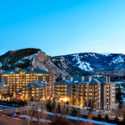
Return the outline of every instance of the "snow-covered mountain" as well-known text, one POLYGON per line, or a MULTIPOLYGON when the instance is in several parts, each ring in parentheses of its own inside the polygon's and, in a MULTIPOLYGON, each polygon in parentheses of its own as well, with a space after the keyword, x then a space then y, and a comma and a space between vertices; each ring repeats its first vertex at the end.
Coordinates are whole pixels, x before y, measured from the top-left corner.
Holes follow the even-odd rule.
POLYGON ((62 70, 58 67, 51 61, 51 57, 50 57, 43 52, 39 49, 36 49, 31 48, 27 49, 23 49, 15 51, 10 51, 1 56, 0 57, 0 67, 1 69, 10 70, 16 68, 14 67, 24 68, 22 69, 27 68, 28 68, 32 66, 32 67, 40 69, 46 71, 51 71, 49 70, 53 71, 54 74, 56 74, 56 76, 67 76, 68 74, 68 73, 62 70))
POLYGON ((119 71, 122 73, 124 73, 120 71, 123 70, 125 71, 125 55, 123 54, 108 54, 90 53, 80 53, 67 55, 51 57, 47 55, 42 51, 39 49, 30 48, 26 49, 22 49, 14 51, 9 51, 0 57, 0 68, 3 69, 7 70, 10 69, 14 69, 15 67, 24 68, 28 68, 32 66, 35 68, 41 69, 42 70, 49 71, 50 69, 58 76, 77 75, 87 75, 91 73, 100 72, 113 71, 117 71, 117 74, 119 74, 118 70, 119 71))
POLYGON ((60 59, 60 64, 58 65, 61 65, 62 61, 61 61, 62 59, 66 61, 73 66, 80 68, 82 71, 93 72, 97 72, 101 71, 102 72, 107 71, 124 70, 125 70, 125 55, 123 54, 107 54, 91 53, 76 53, 78 54, 74 54, 59 56, 53 57, 54 60, 58 59, 58 63, 60 59))

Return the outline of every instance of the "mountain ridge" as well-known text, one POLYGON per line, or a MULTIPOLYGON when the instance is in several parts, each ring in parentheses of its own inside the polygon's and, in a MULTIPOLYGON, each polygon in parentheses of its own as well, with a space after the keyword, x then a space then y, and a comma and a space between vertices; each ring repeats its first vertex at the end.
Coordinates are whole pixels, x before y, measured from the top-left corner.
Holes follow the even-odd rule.
MULTIPOLYGON (((0 68, 6 70, 11 70, 15 68, 16 67, 18 67, 24 69, 28 68, 32 66, 32 67, 37 68, 41 70, 48 71, 52 70, 54 74, 58 77, 63 77, 64 75, 64 77, 69 75, 71 74, 67 71, 60 69, 57 65, 56 66, 52 60, 52 57, 49 56, 44 52, 39 49, 29 48, 24 48, 26 49, 21 49, 14 51, 9 51, 6 53, 0 56, 0 68)), ((65 68, 73 69, 72 70, 76 68, 74 67, 70 65, 71 66, 67 65, 69 66, 65 68)), ((80 68, 78 72, 82 72, 80 70, 80 68)))
POLYGON ((84 52, 86 53, 79 53, 64 55, 60 56, 56 56, 53 58, 58 58, 67 60, 68 62, 74 66, 78 67, 83 70, 91 72, 107 71, 124 70, 125 68, 125 54, 111 53, 94 53, 90 52, 88 53, 84 52))
POLYGON ((42 70, 49 71, 51 68, 56 75, 62 77, 60 76, 79 75, 85 75, 92 74, 97 72, 101 72, 118 71, 125 70, 125 54, 111 53, 97 53, 89 52, 69 54, 65 55, 57 56, 52 56, 54 57, 49 56, 44 52, 39 49, 31 48, 24 48, 26 49, 22 49, 10 51, 0 56, 0 67, 1 69, 10 70, 15 68, 16 67, 23 68, 27 68, 32 66, 35 68, 37 68, 42 70))

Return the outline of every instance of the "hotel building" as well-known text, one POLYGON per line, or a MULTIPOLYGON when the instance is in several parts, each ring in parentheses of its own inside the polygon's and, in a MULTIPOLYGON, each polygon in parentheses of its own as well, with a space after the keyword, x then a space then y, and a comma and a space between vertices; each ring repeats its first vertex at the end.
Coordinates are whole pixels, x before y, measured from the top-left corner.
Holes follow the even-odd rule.
POLYGON ((46 82, 32 82, 34 83, 30 83, 26 86, 23 86, 22 93, 22 100, 31 101, 43 101, 41 100, 45 101, 49 99, 52 99, 54 95, 54 92, 52 88, 50 87, 52 87, 51 84, 50 84, 46 82))
POLYGON ((110 82, 109 79, 103 80, 101 78, 97 78, 90 76, 89 77, 85 76, 86 77, 82 76, 83 77, 76 76, 78 77, 71 77, 70 80, 65 80, 62 82, 56 82, 55 85, 55 95, 58 101, 60 101, 62 103, 67 103, 68 100, 69 104, 84 107, 88 107, 101 109, 105 109, 116 108, 114 107, 115 101, 115 84, 110 82), (67 90, 69 91, 66 91, 67 90))
POLYGON ((28 84, 33 82, 36 81, 41 81, 45 82, 50 83, 52 88, 54 89, 55 77, 55 75, 51 73, 41 70, 32 68, 26 70, 18 69, 20 68, 15 68, 15 70, 11 71, 7 71, 0 73, 0 82, 4 82, 8 87, 8 94, 12 96, 14 92, 18 93, 22 93, 22 88, 23 86, 27 86, 28 84))
POLYGON ((7 97, 8 91, 8 87, 5 83, 1 82, 0 85, 0 100, 6 97, 7 97))

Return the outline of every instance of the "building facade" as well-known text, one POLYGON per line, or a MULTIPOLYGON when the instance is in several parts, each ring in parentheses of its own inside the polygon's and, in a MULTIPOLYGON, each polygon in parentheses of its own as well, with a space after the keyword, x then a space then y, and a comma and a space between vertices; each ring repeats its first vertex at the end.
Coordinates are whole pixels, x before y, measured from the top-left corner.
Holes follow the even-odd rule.
POLYGON ((5 83, 1 82, 0 85, 0 100, 4 99, 2 100, 4 100, 5 97, 6 99, 8 92, 8 87, 5 83))
POLYGON ((0 73, 0 81, 5 83, 8 87, 8 94, 12 96, 14 92, 19 93, 23 92, 22 91, 22 87, 25 86, 29 85, 28 84, 33 82, 36 81, 41 81, 45 82, 50 83, 53 88, 54 88, 55 79, 55 75, 54 75, 51 73, 37 69, 32 68, 25 70, 20 70, 19 68, 15 68, 15 70, 13 71, 7 71, 0 73))
POLYGON ((30 83, 26 86, 23 86, 22 93, 22 98, 21 96, 22 100, 31 101, 46 101, 53 98, 54 94, 54 91, 51 85, 52 84, 50 84, 46 82, 32 82, 34 83, 30 83))
POLYGON ((114 107, 113 107, 115 103, 115 84, 103 79, 97 78, 91 76, 87 77, 81 76, 83 77, 70 78, 69 82, 66 80, 62 82, 56 82, 55 85, 55 95, 58 100, 59 101, 65 103, 66 103, 67 100, 71 105, 74 105, 82 107, 88 107, 101 109, 105 109, 116 108, 114 107), (67 92, 63 90, 68 90, 67 92))
POLYGON ((56 82, 55 85, 55 97, 58 102, 63 103, 61 104, 68 103, 70 100, 70 86, 71 88, 70 83, 69 81, 64 81, 66 82, 62 81, 60 82, 56 82))

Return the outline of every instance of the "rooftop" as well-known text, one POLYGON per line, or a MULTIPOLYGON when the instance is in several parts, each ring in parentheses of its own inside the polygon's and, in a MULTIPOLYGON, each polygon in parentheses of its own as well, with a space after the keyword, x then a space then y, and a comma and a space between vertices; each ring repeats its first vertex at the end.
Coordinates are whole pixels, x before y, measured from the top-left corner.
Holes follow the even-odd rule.
POLYGON ((90 84, 106 84, 106 83, 105 79, 101 78, 99 78, 91 76, 75 76, 71 78, 73 79, 72 80, 68 79, 61 81, 56 82, 55 84, 64 84, 62 85, 69 84, 83 84, 81 83, 85 84, 89 83, 90 84))
POLYGON ((19 69, 18 71, 12 70, 7 70, 4 72, 0 73, 1 74, 9 74, 14 73, 15 74, 19 74, 19 72, 23 71, 29 74, 32 73, 36 73, 47 74, 51 74, 49 72, 35 68, 33 68, 35 69, 31 71, 30 69, 19 69))
POLYGON ((49 83, 45 82, 40 82, 42 81, 38 82, 34 82, 30 83, 26 86, 23 86, 23 88, 38 88, 45 87, 45 85, 49 83))

